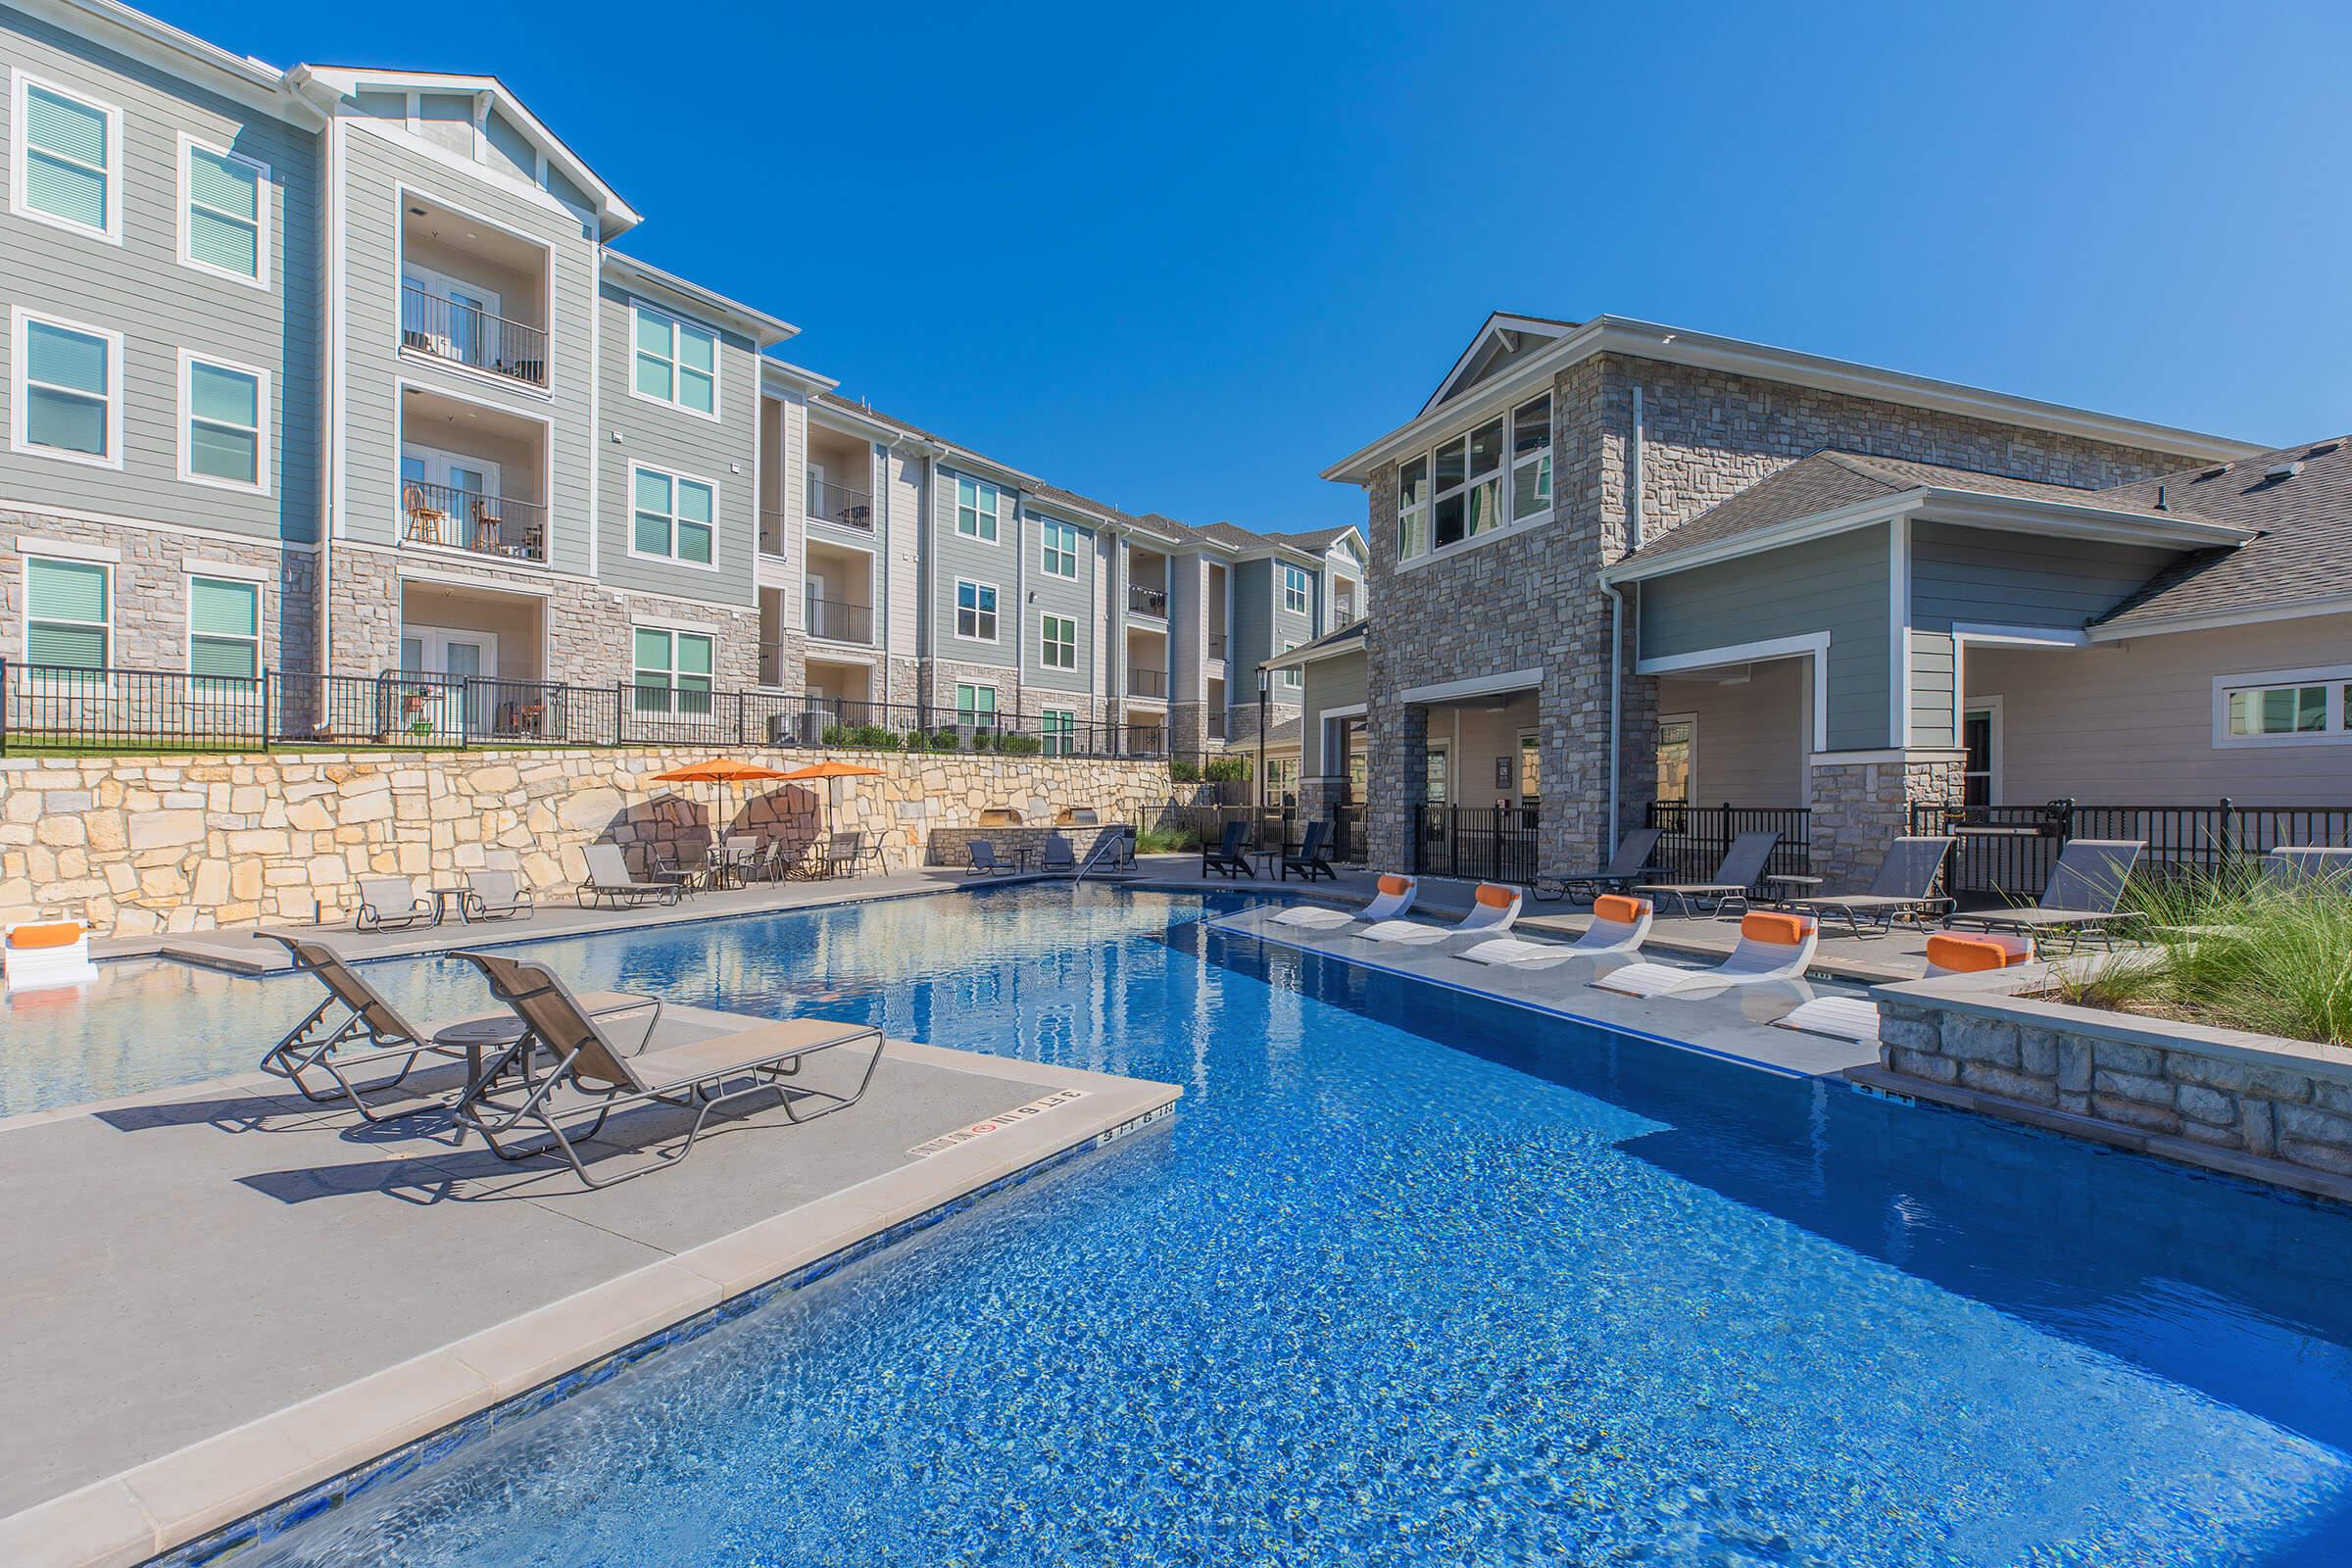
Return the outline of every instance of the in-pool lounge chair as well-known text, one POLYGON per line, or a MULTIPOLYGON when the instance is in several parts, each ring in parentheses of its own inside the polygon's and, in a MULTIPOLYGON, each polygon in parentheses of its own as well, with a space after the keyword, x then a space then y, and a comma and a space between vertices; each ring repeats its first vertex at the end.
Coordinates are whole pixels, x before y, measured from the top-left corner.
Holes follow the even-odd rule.
POLYGON ((1743 914, 1748 908, 1749 890, 1760 878, 1781 835, 1773 830, 1741 833, 1733 841, 1712 882, 1670 884, 1642 883, 1635 891, 1674 900, 1685 917, 1703 910, 1720 919, 1736 905, 1743 914))
MULTIPOLYGON (((463 1059, 465 1048, 434 1046, 435 1037, 461 1027, 505 1019, 506 1009, 416 1024, 364 976, 337 948, 319 936, 264 930, 253 934, 285 947, 294 970, 314 976, 327 995, 261 1058, 261 1071, 285 1079, 309 1101, 321 1104, 344 1099, 368 1121, 388 1119, 367 1098, 396 1089, 426 1056, 463 1059), (356 1076, 398 1064, 391 1078, 374 1077, 361 1083, 356 1076)), ((591 1010, 627 1010, 648 1000, 620 993, 595 993, 579 1001, 591 1010)), ((412 1102, 391 1115, 413 1114, 424 1106, 412 1102)))
POLYGON ((1935 888, 1955 839, 1949 836, 1904 836, 1894 839, 1880 863, 1867 892, 1793 900, 1790 906, 1826 918, 1842 918, 1856 938, 1886 937, 1899 920, 1925 921, 1951 911, 1952 900, 1935 895, 1935 888))
POLYGON ((2115 925, 2138 918, 2136 912, 2118 909, 2123 891, 2146 846, 2144 841, 2074 839, 2065 846, 2036 906, 1959 912, 1945 916, 1945 927, 2060 935, 2073 944, 2094 931, 2111 948, 2115 925))
POLYGON ((369 877, 359 878, 360 905, 355 916, 354 929, 364 932, 396 930, 434 922, 439 908, 436 901, 416 897, 411 879, 401 876, 369 877))
POLYGON ((1329 859, 1326 846, 1329 830, 1329 821, 1318 819, 1308 823, 1301 844, 1296 853, 1285 853, 1280 861, 1280 878, 1286 880, 1294 871, 1310 882, 1319 877, 1337 881, 1337 874, 1329 859))
POLYGON ((466 873, 466 890, 461 902, 461 913, 467 922, 488 921, 524 917, 534 912, 535 905, 531 891, 521 886, 516 874, 507 871, 482 870, 466 873))
POLYGON ((1238 819, 1226 823, 1219 844, 1213 847, 1203 846, 1200 871, 1203 876, 1213 873, 1231 878, 1238 874, 1254 877, 1255 873, 1245 851, 1245 839, 1250 825, 1248 821, 1238 819))
POLYGON ((1522 901, 1518 889, 1493 883, 1482 883, 1477 887, 1471 908, 1458 924, 1448 927, 1399 919, 1385 919, 1350 934, 1367 940, 1410 946, 1432 945, 1454 937, 1488 933, 1498 935, 1510 928, 1521 910, 1522 901))
POLYGON ((1688 969, 1645 961, 1619 968, 1589 982, 1592 986, 1638 997, 1653 997, 1802 977, 1818 943, 1818 921, 1810 914, 1753 911, 1742 916, 1737 946, 1719 966, 1703 969, 1688 969))
MULTIPOLYGON (((2035 956, 2032 938, 2018 934, 1936 932, 1927 939, 1928 979, 1961 974, 1993 971, 2030 961, 2035 956)), ((1867 1044, 1879 1041, 1881 1019, 1877 1004, 1866 996, 1823 996, 1808 1000, 1772 1023, 1778 1027, 1867 1044)))
POLYGON ((1359 911, 1348 911, 1322 906, 1299 906, 1285 909, 1269 917, 1270 923, 1306 929, 1337 930, 1361 922, 1377 923, 1400 916, 1410 908, 1417 892, 1417 879, 1408 876, 1383 874, 1377 880, 1375 897, 1359 911))
POLYGON ((634 877, 618 845, 591 843, 584 850, 587 874, 578 885, 577 896, 583 905, 611 904, 636 906, 651 902, 675 906, 681 897, 680 883, 672 880, 640 880, 634 877))
POLYGON ((466 950, 455 954, 481 969, 493 993, 521 1022, 531 1038, 514 1050, 547 1053, 554 1065, 524 1076, 528 1092, 518 1102, 492 1098, 487 1074, 462 1096, 454 1111, 460 1124, 480 1133, 498 1156, 512 1161, 559 1152, 588 1187, 607 1187, 685 1159, 713 1110, 756 1094, 775 1093, 792 1123, 804 1123, 856 1103, 871 1084, 885 1042, 879 1027, 812 1019, 786 1019, 716 1035, 698 1025, 664 1027, 659 999, 643 999, 631 1017, 596 1010, 543 964, 503 954, 466 950), (596 1137, 613 1111, 659 1102, 696 1111, 682 1143, 617 1174, 598 1176, 582 1159, 576 1142, 596 1137), (831 1049, 869 1044, 870 1051, 847 1093, 793 1081, 808 1058, 831 1049), (519 1126, 545 1136, 541 1142, 502 1144, 519 1126), (631 1037, 625 1049, 608 1029, 631 1037))
POLYGON ((1595 901, 1592 919, 1587 930, 1572 943, 1537 942, 1506 936, 1480 942, 1456 956, 1471 961, 1521 968, 1547 968, 1572 959, 1638 953, 1649 930, 1654 908, 1649 901, 1623 895, 1604 894, 1595 901))
POLYGON ((967 875, 1007 875, 1012 873, 1014 868, 999 859, 992 841, 986 840, 972 840, 967 846, 968 858, 967 875))
POLYGON ((1607 865, 1600 870, 1562 877, 1540 877, 1530 891, 1539 902, 1551 902, 1572 896, 1581 899, 1595 899, 1605 893, 1621 892, 1654 870, 1649 862, 1664 832, 1660 828, 1641 828, 1624 834, 1607 865))

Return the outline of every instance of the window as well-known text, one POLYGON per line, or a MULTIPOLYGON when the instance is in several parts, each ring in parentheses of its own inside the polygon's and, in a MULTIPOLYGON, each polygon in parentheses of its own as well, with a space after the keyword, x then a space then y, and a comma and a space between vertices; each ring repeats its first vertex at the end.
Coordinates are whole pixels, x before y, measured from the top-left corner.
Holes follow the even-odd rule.
POLYGON ((28 219, 121 242, 121 115, 115 107, 85 98, 19 73, 11 119, 17 129, 12 184, 15 212, 28 219))
POLYGON ((1071 579, 1078 577, 1079 529, 1074 525, 1052 519, 1044 519, 1041 568, 1046 574, 1071 579))
POLYGON ((956 533, 992 542, 998 539, 1000 492, 996 485, 959 476, 956 481, 956 533))
POLYGON ((1429 462, 1426 457, 1413 459, 1399 466, 1397 483, 1397 557, 1399 561, 1412 559, 1426 553, 1430 547, 1428 475, 1429 462))
POLYGON ((1308 613, 1311 606, 1311 589, 1309 573, 1303 568, 1287 564, 1280 566, 1280 604, 1285 612, 1301 614, 1308 613))
POLYGON ((1295 805, 1299 775, 1299 759, 1293 757, 1268 758, 1265 763, 1268 797, 1286 806, 1295 805))
POLYGON ((1445 806, 1448 799, 1448 754, 1445 748, 1432 746, 1425 754, 1424 804, 1445 806))
POLYGON ((261 674, 261 585, 254 582, 192 575, 188 581, 188 668, 191 674, 248 682, 261 674))
POLYGON ((1400 563, 1547 512, 1553 504, 1549 394, 1517 407, 1507 420, 1498 416, 1428 454, 1399 465, 1397 482, 1397 553, 1400 563), (1506 438, 1508 442, 1509 492, 1507 516, 1503 491, 1506 438))
POLYGON ((1662 802, 1689 803, 1691 799, 1695 742, 1695 715, 1668 715, 1660 717, 1655 752, 1655 799, 1662 802))
POLYGON ((1511 520, 1517 521, 1549 510, 1552 497, 1552 476, 1550 443, 1550 397, 1546 395, 1520 406, 1513 414, 1511 520))
POLYGON ((701 416, 717 417, 716 338, 710 330, 688 324, 639 304, 633 307, 635 361, 633 391, 637 396, 671 405, 701 416))
POLYGON ((95 563, 27 556, 24 564, 26 619, 24 657, 31 665, 92 670, 105 669, 111 659, 111 583, 109 566, 95 563))
POLYGON ((2329 667, 2260 672, 2214 679, 2214 742, 2215 747, 2352 744, 2352 664, 2329 667))
POLYGON ((112 467, 121 467, 121 334, 28 315, 16 313, 14 340, 15 388, 14 444, 18 450, 112 467))
POLYGON ((188 266, 244 282, 267 285, 269 244, 267 188, 270 173, 267 166, 226 151, 209 147, 181 137, 182 182, 181 261, 188 266))
POLYGON ((269 450, 262 430, 268 403, 267 372, 234 365, 199 359, 182 352, 182 398, 181 477, 195 482, 268 491, 270 484, 269 450))
POLYGON ((709 635, 639 626, 633 632, 633 662, 634 706, 638 712, 670 713, 694 716, 710 713, 712 705, 712 639, 709 635))
POLYGON ((956 722, 962 726, 994 727, 997 713, 997 691, 993 686, 958 684, 956 689, 956 722))
POLYGON ((715 487, 709 482, 639 466, 633 469, 634 508, 631 546, 632 555, 670 559, 686 564, 708 567, 714 565, 715 487))
POLYGON ((1517 786, 1520 806, 1531 808, 1540 805, 1542 796, 1541 784, 1540 736, 1536 731, 1522 731, 1518 738, 1517 766, 1517 786))
MULTIPOLYGON (((1275 671, 1276 683, 1291 693, 1299 692, 1302 680, 1302 670, 1296 665, 1275 671)), ((1299 646, 1298 640, 1285 640, 1281 652, 1287 654, 1299 646)))
POLYGON ((1043 754, 1050 757, 1065 757, 1074 755, 1076 716, 1074 710, 1047 709, 1041 712, 1041 735, 1043 754))
POLYGON ((993 642, 998 641, 998 589, 993 586, 959 579, 956 584, 956 636, 967 640, 993 642))
POLYGON ((1069 670, 1076 669, 1076 622, 1074 618, 1049 614, 1041 617, 1040 661, 1043 667, 1069 670))

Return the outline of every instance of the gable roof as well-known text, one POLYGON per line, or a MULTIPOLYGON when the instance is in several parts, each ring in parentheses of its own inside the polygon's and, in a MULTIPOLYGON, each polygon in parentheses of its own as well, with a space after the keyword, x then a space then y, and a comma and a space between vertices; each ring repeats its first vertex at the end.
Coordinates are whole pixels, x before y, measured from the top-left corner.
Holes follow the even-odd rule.
POLYGON ((1577 326, 1577 322, 1523 314, 1496 311, 1489 317, 1423 406, 1423 414, 1466 390, 1507 364, 1577 326))
POLYGON ((2352 435, 2281 448, 2234 463, 2141 481, 2104 493, 2153 508, 2160 497, 2167 509, 2261 531, 2237 549, 2201 551, 2180 559, 2096 623, 2112 636, 2214 617, 2232 619, 2267 612, 2264 618, 2352 609, 2352 435))
POLYGON ((1318 554, 1326 551, 1340 539, 1357 533, 1353 524, 1347 524, 1323 529, 1275 533, 1268 536, 1278 541, 1318 554))

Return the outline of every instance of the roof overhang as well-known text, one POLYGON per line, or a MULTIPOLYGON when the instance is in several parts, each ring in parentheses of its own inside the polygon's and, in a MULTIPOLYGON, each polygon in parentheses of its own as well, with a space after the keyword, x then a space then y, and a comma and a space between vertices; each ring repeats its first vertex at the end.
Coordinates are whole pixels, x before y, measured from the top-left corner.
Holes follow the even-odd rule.
POLYGON ((763 390, 771 386, 808 393, 835 390, 840 382, 818 372, 777 358, 762 356, 761 363, 763 390))
POLYGON ((1600 316, 1573 329, 1496 377, 1420 415, 1322 471, 1324 479, 1363 484, 1380 466, 1459 434, 1547 388, 1558 373, 1597 354, 1619 354, 1823 390, 2202 460, 2235 460, 2270 450, 2262 445, 1993 392, 1960 384, 1613 316, 1600 316))
POLYGON ((1649 559, 1636 556, 1603 569, 1599 578, 1605 587, 1645 580, 1746 557, 1905 517, 1979 528, 2180 551, 2234 547, 2255 536, 2255 530, 2189 518, 2172 519, 2111 509, 1921 486, 1649 559))
POLYGON ((633 291, 693 314, 698 318, 741 331, 762 351, 799 333, 798 326, 623 253, 609 249, 604 252, 605 272, 633 291))
POLYGON ((1262 662, 1257 667, 1269 670, 1301 668, 1312 662, 1365 652, 1368 623, 1360 621, 1354 625, 1262 662))
POLYGON ((245 105, 315 130, 325 122, 319 108, 292 91, 287 74, 266 63, 232 54, 201 38, 114 0, 14 0, 27 13, 76 31, 97 33, 105 43, 145 64, 220 91, 245 105))
POLYGON ((2120 642, 2138 637, 2225 629, 2239 626, 2338 614, 2352 614, 2352 594, 2336 594, 2302 600, 2225 610, 2146 616, 2092 624, 2086 630, 2091 643, 2120 642))
POLYGON ((1490 344, 1500 338, 1507 348, 1516 348, 1525 337, 1556 338, 1570 330, 1569 324, 1502 312, 1492 314, 1424 404, 1421 412, 1425 415, 1445 401, 1455 384, 1477 362, 1490 344))

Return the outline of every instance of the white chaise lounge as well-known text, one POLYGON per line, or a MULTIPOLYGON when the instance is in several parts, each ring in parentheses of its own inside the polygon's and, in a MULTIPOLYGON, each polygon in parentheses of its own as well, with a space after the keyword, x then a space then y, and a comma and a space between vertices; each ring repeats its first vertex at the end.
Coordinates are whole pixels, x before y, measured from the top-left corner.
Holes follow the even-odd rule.
POLYGON ((1589 982, 1595 987, 1638 997, 1655 997, 1802 977, 1818 942, 1818 921, 1810 915, 1756 911, 1742 915, 1736 950, 1716 968, 1687 969, 1645 961, 1622 967, 1589 982))
POLYGON ((1376 923, 1402 915, 1411 907, 1417 892, 1417 878, 1384 873, 1378 880, 1375 897, 1360 910, 1352 912, 1321 906, 1300 906, 1285 909, 1271 916, 1270 923, 1316 930, 1338 930, 1360 921, 1376 923))
POLYGON ((1653 906, 1650 901, 1620 895, 1603 895, 1594 902, 1592 920, 1587 930, 1573 943, 1536 942, 1509 936, 1493 938, 1474 945, 1455 956, 1474 962, 1531 969, 1550 967, 1571 959, 1638 953, 1651 926, 1653 906))
MULTIPOLYGON (((2030 961, 2035 956, 2033 938, 2019 933, 1936 933, 1928 938, 1926 978, 1934 979, 1964 973, 1988 972, 2030 961)), ((1773 1022, 1775 1026, 1866 1044, 1879 1041, 1881 1017, 1877 1004, 1866 997, 1833 996, 1810 999, 1773 1022)))
POLYGON ((98 978, 89 952, 89 928, 79 920, 11 923, 0 935, 0 971, 6 992, 12 993, 82 984, 98 978))
POLYGON ((1522 897, 1517 889, 1492 883, 1481 883, 1476 890, 1471 909, 1458 924, 1448 927, 1398 919, 1382 920, 1351 934, 1366 940, 1409 946, 1431 945, 1458 936, 1486 933, 1498 934, 1510 928, 1521 909, 1522 897))

